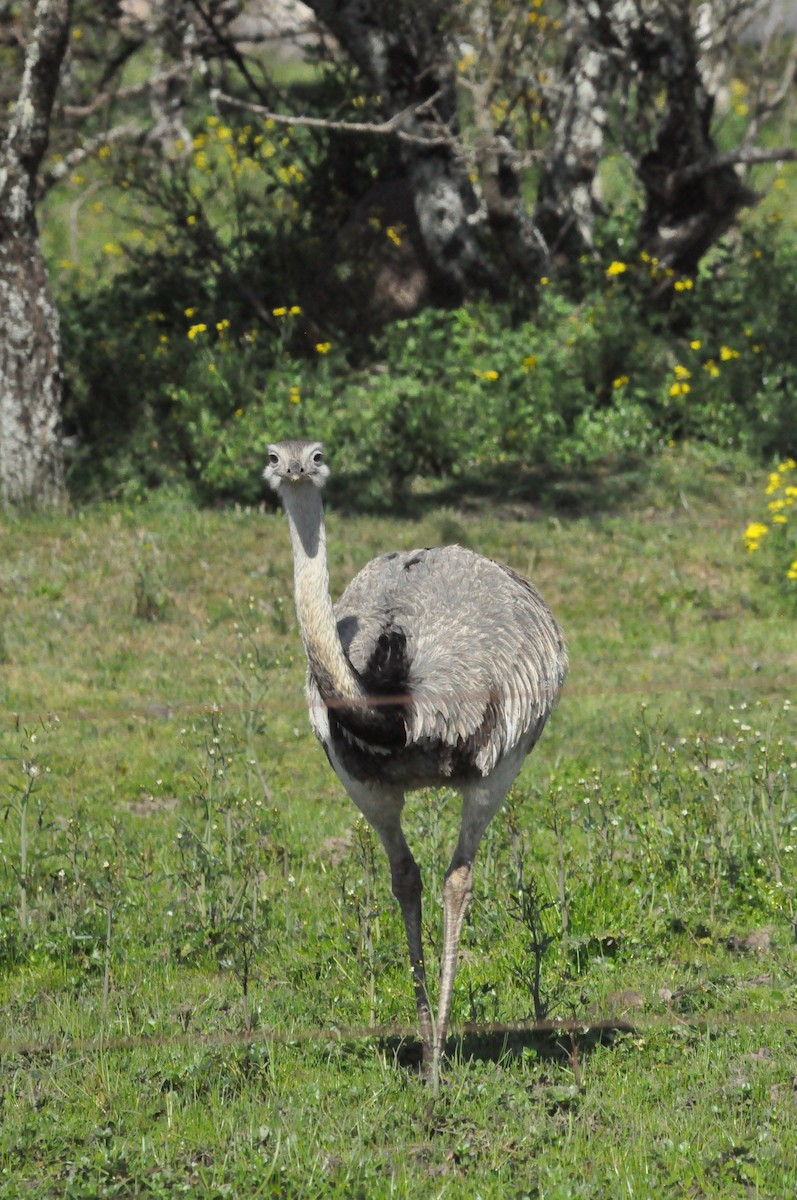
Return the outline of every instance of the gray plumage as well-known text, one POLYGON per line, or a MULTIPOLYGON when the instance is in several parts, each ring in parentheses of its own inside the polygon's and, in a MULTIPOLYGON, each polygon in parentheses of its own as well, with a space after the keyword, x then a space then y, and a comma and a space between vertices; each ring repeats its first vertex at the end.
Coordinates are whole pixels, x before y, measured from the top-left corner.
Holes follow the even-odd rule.
MULTIPOLYGON (((536 742, 564 680, 566 658, 561 634, 551 612, 532 585, 509 568, 456 545, 385 554, 369 562, 347 587, 334 609, 343 650, 370 694, 382 700, 385 728, 372 730, 370 755, 367 730, 331 710, 331 720, 322 719, 315 731, 324 744, 335 738, 352 774, 365 780, 387 769, 392 780, 417 788, 487 774, 531 730, 531 746, 536 742), (391 747, 386 764, 385 745, 391 747)), ((320 694, 311 672, 307 681, 312 713, 319 713, 320 694)))
POLYGON ((297 616, 308 661, 307 693, 312 726, 349 795, 377 832, 389 857, 393 891, 402 909, 413 973, 426 1076, 436 1090, 450 1014, 459 940, 472 889, 472 866, 481 838, 543 728, 564 681, 568 661, 561 632, 551 612, 532 585, 508 567, 457 546, 385 554, 369 562, 350 583, 335 606, 330 599, 321 490, 329 473, 320 442, 293 441, 271 444, 264 476, 284 502, 293 548, 297 616), (421 934, 421 877, 404 836, 400 818, 407 790, 444 783, 457 787, 464 798, 459 838, 443 883, 444 930, 438 1011, 435 1019, 428 997, 421 934))

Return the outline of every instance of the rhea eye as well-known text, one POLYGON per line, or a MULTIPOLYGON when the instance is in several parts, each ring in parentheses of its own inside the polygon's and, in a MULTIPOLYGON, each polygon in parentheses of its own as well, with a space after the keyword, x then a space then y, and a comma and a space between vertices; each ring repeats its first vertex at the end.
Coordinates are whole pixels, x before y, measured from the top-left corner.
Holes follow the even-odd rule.
POLYGON ((312 461, 314 465, 319 466, 323 463, 323 454, 319 449, 313 453, 312 457, 312 461))
POLYGON ((269 451, 269 464, 272 466, 277 466, 279 463, 279 455, 274 451, 269 451))

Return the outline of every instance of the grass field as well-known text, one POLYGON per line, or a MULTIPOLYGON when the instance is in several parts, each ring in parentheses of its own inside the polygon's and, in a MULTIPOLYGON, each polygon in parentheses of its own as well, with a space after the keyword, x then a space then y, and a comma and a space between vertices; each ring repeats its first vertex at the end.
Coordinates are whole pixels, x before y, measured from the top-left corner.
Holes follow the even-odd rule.
MULTIPOLYGON (((375 551, 458 540, 530 574, 563 622, 573 665, 563 700, 481 849, 454 1000, 454 1028, 440 1097, 432 1102, 418 1076, 412 987, 384 856, 342 792, 309 732, 302 697, 304 665, 292 608, 291 566, 284 517, 271 511, 200 511, 167 494, 144 503, 6 520, 0 529, 0 799, 0 1193, 3 1197, 220 1196, 329 1197, 786 1197, 797 1190, 797 962, 794 859, 797 855, 796 617, 759 577, 740 535, 760 504, 762 479, 742 462, 690 449, 663 453, 655 463, 539 499, 514 477, 499 500, 424 499, 413 518, 377 519, 330 508, 329 531, 334 592, 375 551), (511 1025, 537 1016, 576 1020, 550 1035, 511 1025)), ((440 890, 458 819, 453 797, 424 792, 408 808, 408 838, 423 868, 431 975, 442 934, 440 890)))

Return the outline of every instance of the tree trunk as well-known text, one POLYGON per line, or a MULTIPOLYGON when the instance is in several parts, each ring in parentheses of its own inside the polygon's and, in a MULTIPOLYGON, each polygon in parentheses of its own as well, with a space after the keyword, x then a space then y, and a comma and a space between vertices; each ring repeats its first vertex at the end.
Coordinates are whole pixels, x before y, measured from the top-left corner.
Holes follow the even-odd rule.
POLYGON ((757 196, 743 182, 732 165, 718 166, 713 162, 719 154, 710 129, 714 106, 708 63, 700 46, 687 0, 681 0, 664 10, 667 54, 662 57, 659 70, 666 92, 664 113, 651 148, 640 160, 636 171, 645 191, 645 208, 639 224, 639 242, 653 258, 677 274, 693 275, 702 256, 732 225, 742 208, 756 203, 757 196))
POLYGON ((479 236, 479 199, 469 178, 468 167, 456 150, 457 112, 454 57, 443 29, 451 6, 446 3, 403 3, 399 0, 389 6, 381 0, 308 0, 309 5, 338 41, 381 96, 387 117, 410 110, 402 126, 402 156, 423 242, 435 274, 434 285, 439 298, 455 301, 470 291, 487 290, 499 295, 506 289, 479 236))
POLYGON ((0 502, 3 506, 56 504, 63 496, 63 468, 60 408, 61 404, 60 337, 58 315, 52 300, 36 222, 35 195, 38 172, 48 142, 51 111, 67 43, 71 14, 71 0, 38 0, 26 49, 22 80, 5 141, 0 148, 0 502))
POLYGON ((596 176, 603 152, 612 94, 617 78, 616 66, 607 41, 608 18, 598 5, 586 7, 571 0, 568 9, 567 49, 552 108, 550 134, 540 172, 535 218, 553 259, 573 263, 583 254, 592 250, 594 220, 600 208, 596 192, 596 176))

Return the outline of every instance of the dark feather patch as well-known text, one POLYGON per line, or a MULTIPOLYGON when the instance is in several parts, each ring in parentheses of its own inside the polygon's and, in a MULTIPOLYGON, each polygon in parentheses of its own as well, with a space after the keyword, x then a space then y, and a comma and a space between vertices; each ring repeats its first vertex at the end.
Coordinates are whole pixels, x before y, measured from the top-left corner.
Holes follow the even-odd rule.
POLYGON ((403 565, 404 571, 407 572, 411 570, 411 568, 422 562, 424 557, 424 553, 420 552, 407 559, 403 565))
POLYGON ((410 699, 407 693, 409 665, 407 655, 407 640, 403 630, 388 626, 379 634, 370 658, 359 676, 369 696, 375 700, 374 708, 380 719, 375 722, 372 714, 359 713, 354 709, 334 714, 339 723, 364 742, 387 748, 399 748, 406 745, 407 729, 405 714, 410 699))
POLYGON ((362 675, 363 681, 368 689, 381 695, 398 694, 406 687, 408 677, 407 640, 404 631, 394 628, 387 628, 378 637, 373 652, 362 675))

